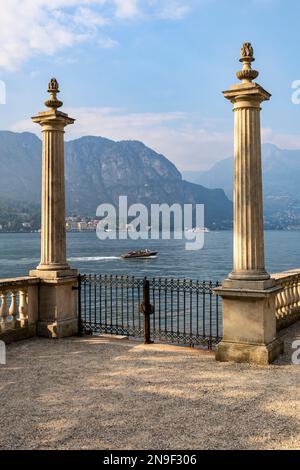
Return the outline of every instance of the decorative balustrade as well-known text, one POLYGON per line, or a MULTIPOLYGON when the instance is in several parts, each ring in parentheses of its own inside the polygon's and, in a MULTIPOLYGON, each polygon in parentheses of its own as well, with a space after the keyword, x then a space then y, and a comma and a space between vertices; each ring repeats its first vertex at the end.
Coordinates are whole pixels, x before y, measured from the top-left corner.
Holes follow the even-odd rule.
POLYGON ((35 334, 35 329, 37 320, 38 304, 38 287, 39 279, 28 277, 24 277, 22 278, 6 279, 0 280, 0 338, 3 338, 8 341, 13 339, 31 336, 35 334))
POLYGON ((300 320, 300 269, 293 270, 287 271, 280 273, 272 274, 272 278, 276 280, 277 284, 283 287, 283 290, 278 293, 276 299, 276 308, 277 328, 280 329, 284 328, 288 326, 296 321, 300 320))
MULTIPOLYGON (((38 319, 39 278, 29 277, 22 277, 10 279, 0 279, 0 338, 7 342, 34 336, 36 333, 36 326, 38 319)), ((271 276, 282 289, 276 296, 276 307, 277 329, 279 330, 286 327, 300 319, 300 269, 297 269, 274 274, 271 276)))

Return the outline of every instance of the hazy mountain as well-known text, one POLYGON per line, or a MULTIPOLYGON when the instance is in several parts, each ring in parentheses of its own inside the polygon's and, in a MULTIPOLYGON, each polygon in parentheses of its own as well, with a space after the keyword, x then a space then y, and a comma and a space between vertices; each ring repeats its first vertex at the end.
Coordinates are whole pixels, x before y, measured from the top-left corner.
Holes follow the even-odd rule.
POLYGON ((39 202, 40 198, 41 158, 41 142, 34 134, 28 133, 22 133, 22 134, 4 131, 0 131, 0 198, 2 199, 32 202, 39 202))
MULTIPOLYGON (((300 150, 283 150, 271 144, 263 144, 262 149, 264 196, 265 213, 267 217, 281 221, 280 223, 289 223, 293 221, 300 225, 300 150)), ((222 188, 230 199, 232 199, 233 185, 233 158, 227 158, 216 163, 210 170, 202 172, 189 172, 183 173, 183 176, 190 181, 203 185, 209 188, 222 188)))
MULTIPOLYGON (((67 210, 68 214, 75 213, 79 215, 95 216, 97 206, 103 202, 117 204, 119 195, 128 195, 128 204, 140 202, 148 205, 152 203, 205 203, 205 208, 206 225, 221 227, 230 224, 232 217, 232 204, 221 189, 212 190, 199 185, 183 181, 181 175, 174 165, 162 155, 155 152, 140 142, 134 141, 126 141, 116 142, 100 137, 84 137, 73 141, 66 142, 65 149, 65 167, 67 210)), ((0 199, 33 203, 39 203, 40 199, 41 164, 41 140, 32 133, 18 133, 0 131, 0 199)))

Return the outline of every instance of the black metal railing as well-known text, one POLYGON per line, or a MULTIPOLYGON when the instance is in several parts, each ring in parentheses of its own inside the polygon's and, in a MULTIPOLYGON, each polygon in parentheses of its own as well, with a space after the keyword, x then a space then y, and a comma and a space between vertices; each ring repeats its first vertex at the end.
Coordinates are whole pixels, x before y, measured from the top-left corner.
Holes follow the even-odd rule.
POLYGON ((130 276, 95 275, 80 275, 78 299, 79 305, 79 328, 86 333, 102 333, 118 335, 125 335, 129 337, 144 337, 146 345, 155 339, 191 345, 205 345, 209 348, 220 341, 222 335, 221 326, 221 303, 218 296, 213 294, 213 289, 219 286, 219 282, 205 281, 195 281, 183 279, 154 278, 150 279, 130 276))

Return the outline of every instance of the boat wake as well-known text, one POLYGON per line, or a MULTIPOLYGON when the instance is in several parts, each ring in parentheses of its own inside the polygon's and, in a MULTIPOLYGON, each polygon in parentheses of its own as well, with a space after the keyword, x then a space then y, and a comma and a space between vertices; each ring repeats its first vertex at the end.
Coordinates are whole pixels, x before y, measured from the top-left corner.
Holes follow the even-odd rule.
POLYGON ((144 256, 138 257, 132 257, 126 258, 122 257, 119 259, 123 259, 125 261, 131 261, 129 262, 138 261, 145 261, 158 258, 157 254, 152 256, 148 256, 142 257, 144 256))
POLYGON ((102 257, 74 257, 67 259, 71 262, 88 261, 100 261, 115 260, 119 260, 120 258, 121 257, 111 256, 104 256, 102 257))

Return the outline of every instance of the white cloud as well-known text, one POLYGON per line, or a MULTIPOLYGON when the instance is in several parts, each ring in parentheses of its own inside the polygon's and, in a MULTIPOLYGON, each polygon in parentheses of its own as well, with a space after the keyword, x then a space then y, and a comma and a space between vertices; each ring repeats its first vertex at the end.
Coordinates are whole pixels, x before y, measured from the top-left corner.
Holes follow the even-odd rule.
POLYGON ((159 14, 159 17, 163 19, 178 20, 179 20, 185 17, 190 11, 190 7, 185 5, 175 4, 171 3, 171 2, 164 7, 163 7, 159 14))
MULTIPOLYGON (((121 109, 109 108, 70 108, 65 110, 72 116, 76 118, 76 124, 67 128, 66 136, 67 140, 87 135, 103 136, 115 140, 139 140, 155 150, 163 154, 174 163, 181 170, 196 170, 207 169, 217 161, 232 154, 233 137, 231 132, 222 132, 210 130, 211 126, 206 127, 195 124, 195 117, 190 114, 179 112, 153 113, 124 113, 121 109)), ((40 135, 40 129, 28 119, 15 124, 11 129, 16 132, 31 131, 40 135)))
POLYGON ((84 7, 80 6, 76 11, 72 19, 73 19, 74 23, 87 28, 95 28, 109 24, 109 20, 102 15, 93 11, 89 8, 84 7))
POLYGON ((66 48, 73 47, 77 44, 86 41, 96 41, 100 47, 109 48, 114 47, 118 44, 116 40, 103 33, 103 29, 115 22, 130 19, 148 17, 170 19, 181 19, 188 10, 183 1, 163 0, 115 0, 6 0, 0 0, 0 70, 15 70, 31 58, 38 55, 53 55, 66 48))
POLYGON ((37 54, 53 55, 57 51, 64 48, 69 47, 85 39, 86 34, 82 31, 76 32, 72 26, 65 22, 64 17, 59 15, 57 8, 63 6, 75 6, 82 2, 75 0, 53 0, 49 9, 47 0, 11 0, 8 2, 5 0, 1 0, 0 5, 1 9, 0 22, 0 68, 8 70, 14 70, 31 57, 37 54))
POLYGON ((138 3, 139 3, 138 0, 114 0, 114 1, 116 8, 116 16, 120 18, 131 18, 139 15, 140 11, 138 3))
POLYGON ((97 42, 100 47, 104 49, 111 49, 117 47, 119 44, 119 42, 109 37, 105 37, 105 36, 98 38, 97 42))

